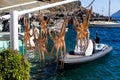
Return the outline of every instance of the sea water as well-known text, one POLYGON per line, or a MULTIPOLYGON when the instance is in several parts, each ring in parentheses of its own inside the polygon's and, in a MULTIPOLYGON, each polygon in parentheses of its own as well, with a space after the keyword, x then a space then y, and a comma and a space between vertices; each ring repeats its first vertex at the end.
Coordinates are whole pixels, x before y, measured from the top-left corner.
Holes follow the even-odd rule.
MULTIPOLYGON (((120 80, 120 28, 90 28, 90 36, 92 40, 94 40, 96 32, 97 31, 102 43, 108 44, 109 45, 113 47, 113 50, 109 53, 103 57, 94 61, 88 63, 82 64, 70 65, 66 65, 64 69, 60 71, 56 70, 55 64, 51 64, 50 66, 43 67, 45 68, 35 67, 31 68, 31 73, 30 71, 31 76, 31 80, 120 80)), ((75 48, 76 40, 76 33, 70 26, 69 29, 67 33, 66 32, 66 36, 65 40, 66 40, 67 51, 73 50, 75 48)), ((35 64, 37 64, 36 62, 35 64)), ((39 63, 38 64, 39 66, 39 63)))

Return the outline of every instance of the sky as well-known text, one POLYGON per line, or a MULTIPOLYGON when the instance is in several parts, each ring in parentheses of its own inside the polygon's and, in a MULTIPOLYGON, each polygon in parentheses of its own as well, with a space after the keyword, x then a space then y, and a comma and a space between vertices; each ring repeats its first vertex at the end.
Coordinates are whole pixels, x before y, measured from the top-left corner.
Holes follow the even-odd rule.
MULTIPOLYGON (((102 15, 103 13, 104 16, 108 16, 109 4, 109 0, 95 0, 95 2, 93 4, 93 12, 94 12, 98 13, 102 15)), ((110 13, 111 15, 119 10, 120 10, 120 0, 111 0, 111 9, 110 13)), ((86 7, 87 6, 94 0, 80 0, 82 4, 82 6, 86 7)))

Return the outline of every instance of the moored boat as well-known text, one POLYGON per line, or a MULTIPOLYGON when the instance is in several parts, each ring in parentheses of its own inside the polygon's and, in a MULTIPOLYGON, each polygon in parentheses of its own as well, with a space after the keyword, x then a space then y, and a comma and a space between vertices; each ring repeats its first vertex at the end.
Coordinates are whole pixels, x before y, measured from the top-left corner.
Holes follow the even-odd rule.
POLYGON ((64 63, 65 64, 71 64, 80 63, 84 63, 88 62, 93 61, 100 58, 101 57, 102 57, 107 54, 112 50, 112 47, 108 46, 109 45, 103 44, 101 43, 100 39, 97 34, 97 30, 96 32, 96 36, 94 41, 93 42, 90 38, 89 27, 89 23, 92 12, 92 6, 89 11, 88 9, 86 12, 86 16, 83 18, 83 22, 81 23, 79 22, 77 18, 73 19, 73 27, 76 32, 77 32, 76 39, 76 44, 75 49, 69 52, 65 55, 61 57, 59 57, 59 61, 64 63))
POLYGON ((120 27, 120 23, 116 22, 108 21, 110 22, 106 21, 94 21, 89 23, 90 25, 88 26, 93 27, 109 27, 107 28, 114 27, 120 27))
MULTIPOLYGON (((91 55, 88 51, 88 54, 86 51, 85 54, 79 54, 75 53, 75 49, 74 51, 69 51, 71 52, 67 53, 66 57, 63 57, 58 60, 65 62, 63 63, 68 64, 74 64, 78 63, 76 64, 80 63, 84 63, 88 62, 93 61, 102 57, 109 53, 113 48, 112 47, 105 44, 99 43, 101 44, 95 44, 94 50, 93 48, 91 55)), ((89 50, 91 47, 88 47, 89 50)))

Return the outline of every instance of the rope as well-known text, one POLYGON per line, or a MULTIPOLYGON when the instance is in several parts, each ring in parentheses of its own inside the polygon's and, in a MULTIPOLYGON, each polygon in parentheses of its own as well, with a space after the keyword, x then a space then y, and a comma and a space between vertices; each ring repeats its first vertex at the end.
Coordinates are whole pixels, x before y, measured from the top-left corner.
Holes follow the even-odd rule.
POLYGON ((96 0, 93 0, 89 5, 84 8, 89 8, 95 1, 96 0))

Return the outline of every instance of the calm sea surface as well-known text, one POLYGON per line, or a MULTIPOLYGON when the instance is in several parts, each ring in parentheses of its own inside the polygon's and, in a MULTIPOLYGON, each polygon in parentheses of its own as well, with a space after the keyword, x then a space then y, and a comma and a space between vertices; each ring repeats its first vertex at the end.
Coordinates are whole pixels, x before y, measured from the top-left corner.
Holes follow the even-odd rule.
MULTIPOLYGON (((49 66, 42 68, 39 67, 39 66, 31 68, 31 79, 34 80, 120 80, 120 28, 90 28, 90 35, 91 39, 94 39, 96 30, 98 31, 98 34, 101 39, 102 43, 105 43, 113 47, 113 51, 108 54, 105 56, 92 62, 83 64, 71 65, 66 65, 64 70, 60 71, 56 71, 55 63, 49 66)), ((67 33, 66 34, 66 39, 67 51, 73 50, 75 46, 76 41, 75 36, 76 38, 76 32, 70 27, 67 33)), ((35 63, 31 65, 34 66, 34 64, 38 64, 36 63, 35 63)), ((50 47, 52 46, 47 46, 50 47)))

